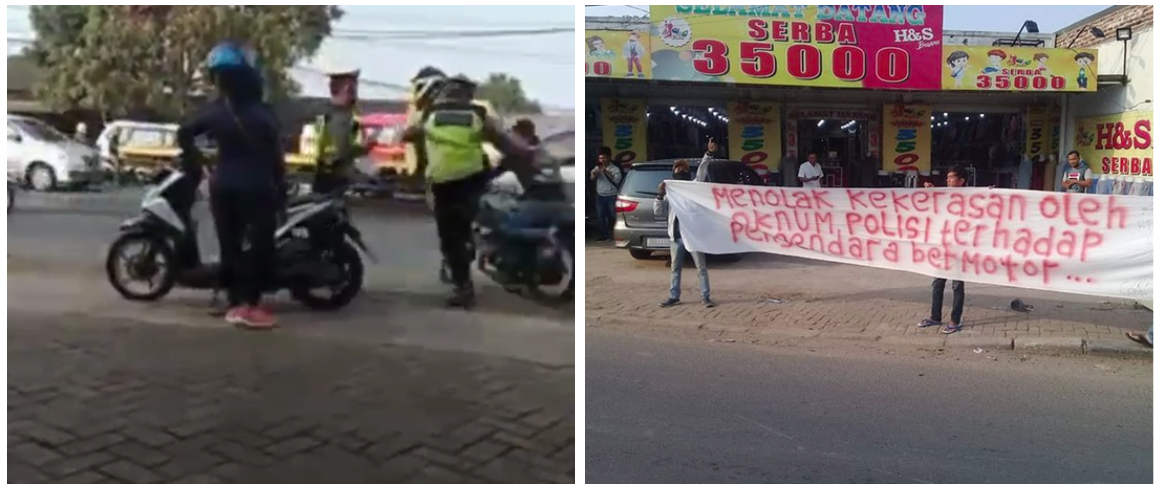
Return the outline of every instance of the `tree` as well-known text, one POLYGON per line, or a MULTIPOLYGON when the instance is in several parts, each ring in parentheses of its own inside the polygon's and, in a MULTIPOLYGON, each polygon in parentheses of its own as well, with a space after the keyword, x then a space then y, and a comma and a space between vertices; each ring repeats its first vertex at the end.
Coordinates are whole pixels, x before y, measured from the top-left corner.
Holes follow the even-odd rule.
POLYGON ((179 118, 187 112, 191 97, 207 90, 202 62, 212 47, 223 40, 231 40, 252 46, 260 55, 259 61, 271 100, 294 94, 299 88, 289 75, 289 69, 301 60, 312 56, 330 34, 332 23, 342 16, 342 11, 335 6, 34 6, 31 10, 31 23, 38 36, 29 52, 45 70, 45 77, 36 89, 39 96, 51 106, 62 109, 81 107, 98 110, 108 118, 147 107, 170 119, 179 118))
POLYGON ((486 81, 479 85, 478 94, 479 98, 490 102, 499 112, 506 113, 540 114, 542 111, 538 102, 528 99, 520 81, 516 78, 506 74, 490 74, 486 81))

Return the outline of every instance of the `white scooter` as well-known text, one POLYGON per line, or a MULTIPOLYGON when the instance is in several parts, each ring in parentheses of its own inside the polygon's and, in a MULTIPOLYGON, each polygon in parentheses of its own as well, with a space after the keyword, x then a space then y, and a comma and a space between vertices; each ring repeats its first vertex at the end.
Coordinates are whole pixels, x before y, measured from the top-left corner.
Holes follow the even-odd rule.
MULTIPOLYGON (((155 301, 165 296, 175 287, 219 292, 222 288, 219 263, 203 263, 197 248, 196 222, 187 223, 180 218, 179 210, 194 205, 187 198, 190 184, 180 171, 165 171, 157 177, 157 185, 148 191, 143 199, 140 216, 127 221, 121 226, 120 235, 109 249, 106 265, 108 279, 115 290, 130 301, 155 301), (148 289, 136 290, 133 284, 147 282, 148 289)), ((373 261, 374 257, 363 242, 361 234, 351 220, 343 197, 337 195, 314 195, 291 199, 285 216, 275 234, 275 277, 267 286, 266 294, 288 289, 297 301, 315 310, 334 310, 347 306, 362 291, 364 272, 360 251, 373 261)))

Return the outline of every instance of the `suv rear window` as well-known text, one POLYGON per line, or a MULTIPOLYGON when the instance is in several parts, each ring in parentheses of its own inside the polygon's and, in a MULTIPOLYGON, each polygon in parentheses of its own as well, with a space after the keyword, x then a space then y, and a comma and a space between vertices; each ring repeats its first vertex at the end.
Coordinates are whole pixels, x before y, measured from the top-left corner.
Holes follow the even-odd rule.
POLYGON ((715 183, 747 185, 759 186, 764 184, 758 174, 753 169, 741 162, 725 161, 711 163, 709 167, 709 181, 715 183))
POLYGON ((658 188, 663 181, 672 178, 672 172, 671 167, 639 167, 631 169, 621 190, 621 194, 628 197, 641 198, 656 198, 658 188))
MULTIPOLYGON (((644 198, 656 198, 659 185, 664 181, 672 177, 671 167, 643 166, 635 167, 629 172, 621 193, 627 197, 644 198)), ((765 184, 758 174, 753 169, 741 162, 729 161, 715 161, 710 164, 708 177, 710 182, 717 183, 761 186, 765 184)), ((697 167, 693 166, 692 170, 695 176, 697 167)))

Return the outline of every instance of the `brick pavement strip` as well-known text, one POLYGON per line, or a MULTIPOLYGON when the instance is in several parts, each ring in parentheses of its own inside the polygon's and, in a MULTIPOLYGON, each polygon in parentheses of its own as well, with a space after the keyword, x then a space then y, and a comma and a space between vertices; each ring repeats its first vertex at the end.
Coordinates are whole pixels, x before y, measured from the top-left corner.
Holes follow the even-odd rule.
POLYGON ((8 327, 9 483, 181 482, 186 483, 574 483, 574 371, 479 355, 335 342, 283 333, 256 334, 227 330, 169 327, 73 317, 54 317, 10 313, 8 327))
MULTIPOLYGON (((1152 312, 1119 301, 1039 291, 968 284, 963 330, 947 339, 936 328, 918 329, 914 325, 928 314, 930 297, 929 279, 914 274, 764 255, 751 255, 734 264, 711 264, 710 276, 717 309, 704 309, 696 301, 663 310, 656 305, 667 295, 668 273, 661 260, 635 261, 625 251, 589 246, 587 252, 585 317, 590 326, 636 330, 649 329, 664 331, 681 330, 698 335, 748 343, 838 340, 859 343, 870 342, 926 348, 947 347, 1009 349, 1013 339, 1017 351, 1021 341, 1044 353, 1057 346, 1059 352, 1141 356, 1148 353, 1124 338, 1123 331, 1146 330, 1152 321, 1152 312), (1006 307, 1017 296, 1038 307, 1032 314, 1017 313, 1006 307), (1087 340, 1099 340, 1094 349, 1081 348, 1087 340), (1042 345, 1030 341, 1038 338, 1056 340, 1042 345)), ((696 280, 684 280, 683 298, 698 298, 696 280)), ((944 305, 949 313, 949 293, 944 305)), ((696 273, 686 268, 686 275, 696 273)))

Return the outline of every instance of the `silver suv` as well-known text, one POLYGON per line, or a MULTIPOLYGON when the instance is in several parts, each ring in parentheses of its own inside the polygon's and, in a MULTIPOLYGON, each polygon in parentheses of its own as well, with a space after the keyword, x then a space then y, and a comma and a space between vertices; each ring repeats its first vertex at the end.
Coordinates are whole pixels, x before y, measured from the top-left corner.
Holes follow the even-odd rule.
MULTIPOLYGON (((668 253, 670 249, 670 239, 668 235, 668 216, 657 216, 654 212, 654 204, 659 186, 664 180, 671 179, 673 166, 677 159, 672 159, 634 164, 629 171, 620 192, 616 205, 617 218, 614 231, 615 247, 628 249, 633 258, 643 260, 650 258, 654 252, 668 253)), ((723 160, 713 160, 709 170, 709 181, 715 183, 765 186, 764 182, 754 170, 742 162, 723 160)), ((700 163, 698 158, 688 159, 694 176, 700 163)))

